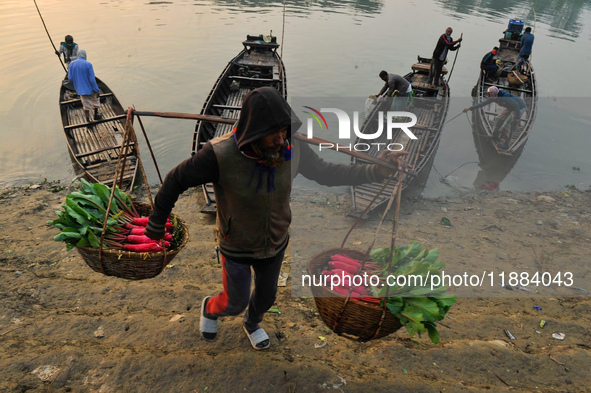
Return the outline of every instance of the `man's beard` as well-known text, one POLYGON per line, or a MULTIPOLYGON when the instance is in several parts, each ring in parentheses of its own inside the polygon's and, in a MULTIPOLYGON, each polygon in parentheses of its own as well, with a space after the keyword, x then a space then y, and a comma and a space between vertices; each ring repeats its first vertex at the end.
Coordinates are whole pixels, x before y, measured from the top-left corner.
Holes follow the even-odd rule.
POLYGON ((260 159, 261 163, 266 166, 275 168, 279 167, 283 164, 285 160, 284 155, 283 148, 279 149, 279 151, 272 151, 265 148, 260 145, 258 141, 255 141, 250 144, 253 150, 260 159))

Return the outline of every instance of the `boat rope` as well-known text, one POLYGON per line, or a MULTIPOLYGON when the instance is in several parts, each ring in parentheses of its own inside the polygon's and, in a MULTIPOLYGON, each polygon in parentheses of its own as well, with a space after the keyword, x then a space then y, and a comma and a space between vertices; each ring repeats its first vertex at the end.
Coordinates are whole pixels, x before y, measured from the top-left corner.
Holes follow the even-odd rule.
MULTIPOLYGON (((43 18, 37 5, 36 0, 33 0, 35 4, 35 6, 37 10, 42 22, 48 37, 53 47, 55 52, 57 52, 57 49, 54 44, 49 33, 43 18)), ((61 57, 58 57, 59 60, 63 68, 66 73, 68 72, 64 64, 61 59, 61 57)))
POLYGON ((468 164, 479 164, 479 162, 473 161, 471 162, 467 162, 461 165, 446 175, 444 176, 437 170, 435 166, 433 166, 433 168, 437 173, 440 177, 440 179, 439 179, 441 183, 460 193, 460 194, 468 191, 469 192, 473 190, 468 187, 457 187, 451 184, 450 183, 447 179, 450 175, 464 166, 468 164))

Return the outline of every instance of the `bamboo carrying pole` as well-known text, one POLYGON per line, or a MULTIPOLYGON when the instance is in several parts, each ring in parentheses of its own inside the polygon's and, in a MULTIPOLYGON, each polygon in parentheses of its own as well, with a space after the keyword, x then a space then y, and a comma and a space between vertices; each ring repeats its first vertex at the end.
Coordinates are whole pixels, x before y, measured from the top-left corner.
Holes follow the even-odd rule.
MULTIPOLYGON (((384 166, 390 169, 397 170, 397 166, 388 162, 351 149, 317 137, 309 138, 302 134, 295 132, 293 137, 303 142, 316 145, 326 144, 328 148, 345 153, 356 158, 361 159, 376 164, 384 166)), ((137 111, 136 111, 132 112, 138 116, 152 116, 156 117, 181 119, 196 120, 225 124, 234 124, 238 121, 235 119, 218 116, 195 114, 172 112, 137 111)), ((410 176, 416 176, 416 172, 409 169, 406 174, 410 176)))

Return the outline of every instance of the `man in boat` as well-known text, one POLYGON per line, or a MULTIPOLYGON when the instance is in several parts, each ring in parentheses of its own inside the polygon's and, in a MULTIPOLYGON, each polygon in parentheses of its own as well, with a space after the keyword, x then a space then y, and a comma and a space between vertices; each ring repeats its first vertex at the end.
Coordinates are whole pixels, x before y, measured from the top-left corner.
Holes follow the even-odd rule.
MULTIPOLYGON (((164 236, 166 220, 180 194, 189 188, 213 182, 217 207, 217 240, 222 256, 222 271, 223 291, 215 296, 208 296, 203 299, 199 327, 202 338, 209 341, 217 339, 218 317, 238 315, 244 311, 243 327, 253 348, 259 350, 270 347, 270 340, 264 329, 260 327, 263 315, 273 304, 276 298, 278 278, 289 239, 289 228, 291 220, 290 199, 293 178, 298 173, 323 185, 356 185, 368 182, 382 181, 387 176, 392 175, 392 170, 376 165, 339 165, 325 162, 306 144, 291 137, 302 124, 278 91, 270 87, 262 87, 252 91, 245 97, 239 119, 232 132, 209 141, 194 155, 177 166, 168 173, 154 201, 154 208, 145 232, 151 239, 160 239, 164 236), (254 290, 251 294, 251 268, 254 272, 254 290)), ((398 164, 398 170, 406 171, 406 163, 402 157, 409 153, 385 151, 379 157, 398 164)))
POLYGON ((447 27, 445 33, 440 36, 435 47, 432 58, 428 84, 432 87, 435 87, 439 85, 439 80, 442 73, 444 63, 447 57, 448 51, 454 51, 460 48, 461 38, 453 42, 451 35, 453 31, 451 27, 447 27))
POLYGON ((56 50, 56 54, 59 58, 63 53, 64 61, 67 65, 72 61, 76 60, 78 56, 79 47, 74 41, 73 37, 70 35, 65 35, 65 41, 61 42, 59 50, 56 50))
POLYGON ((531 32, 531 27, 527 27, 524 32, 521 38, 521 46, 518 61, 514 68, 521 68, 523 72, 523 70, 528 62, 531 54, 534 40, 534 36, 531 32))
POLYGON ((86 118, 88 122, 92 122, 90 116, 90 112, 94 109, 94 121, 103 119, 102 115, 98 113, 98 108, 100 107, 99 90, 96 80, 92 64, 86 60, 87 55, 85 50, 79 50, 77 59, 69 64, 68 79, 72 81, 77 93, 81 98, 86 118))
POLYGON ((488 99, 463 110, 464 113, 490 104, 494 102, 499 105, 505 108, 495 119, 493 130, 493 138, 498 141, 498 147, 503 150, 507 149, 511 138, 511 134, 519 124, 521 118, 527 106, 525 100, 522 98, 511 94, 502 89, 500 89, 495 86, 490 86, 487 91, 488 99))
POLYGON ((499 69, 495 56, 498 54, 499 48, 495 46, 492 51, 487 53, 482 59, 480 65, 481 71, 485 73, 485 77, 487 82, 491 82, 494 80, 499 69))
POLYGON ((383 70, 379 74, 379 76, 385 83, 383 87, 377 95, 379 97, 385 94, 384 98, 389 99, 393 98, 392 108, 396 111, 401 111, 405 109, 408 103, 408 97, 410 97, 413 91, 411 83, 401 76, 396 74, 389 74, 387 71, 383 70))

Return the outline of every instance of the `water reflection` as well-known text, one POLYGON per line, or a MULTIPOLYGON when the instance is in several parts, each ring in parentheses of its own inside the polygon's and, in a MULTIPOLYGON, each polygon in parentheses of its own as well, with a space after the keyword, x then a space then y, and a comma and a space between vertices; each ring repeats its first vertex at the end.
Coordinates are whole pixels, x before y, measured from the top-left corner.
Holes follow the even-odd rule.
POLYGON ((444 13, 455 16, 462 15, 477 15, 492 20, 503 18, 508 14, 514 15, 515 19, 522 19, 532 26, 535 22, 549 25, 553 34, 560 38, 572 41, 581 34, 583 27, 582 15, 584 10, 589 9, 590 0, 534 0, 519 2, 515 2, 511 0, 488 0, 484 1, 474 0, 437 0, 442 6, 444 13))
MULTIPOLYGON (((344 12, 348 14, 356 14, 358 13, 370 15, 380 13, 384 5, 384 0, 344 0, 340 1, 328 0, 313 0, 301 1, 294 0, 285 2, 286 11, 289 12, 290 16, 307 15, 315 11, 320 11, 330 13, 337 13, 344 12)), ((202 3, 197 5, 209 5, 213 4, 224 7, 256 8, 258 13, 261 8, 272 8, 283 7, 283 2, 275 0, 213 0, 212 2, 202 3)))
POLYGON ((474 143, 477 151, 479 162, 479 170, 476 175, 473 185, 475 190, 487 190, 491 191, 498 190, 500 184, 511 171, 515 165, 524 149, 523 146, 510 157, 502 156, 498 155, 496 151, 489 141, 487 136, 481 134, 482 130, 475 129, 473 133, 474 143))

